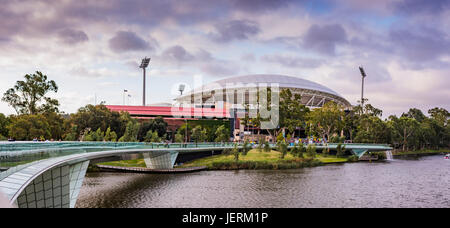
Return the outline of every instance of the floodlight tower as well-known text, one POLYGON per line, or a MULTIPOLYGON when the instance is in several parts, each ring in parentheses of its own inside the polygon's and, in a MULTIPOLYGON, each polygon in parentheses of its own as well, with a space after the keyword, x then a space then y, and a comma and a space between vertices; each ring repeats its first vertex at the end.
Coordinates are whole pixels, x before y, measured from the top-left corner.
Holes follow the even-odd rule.
POLYGON ((180 97, 182 95, 184 90, 185 90, 185 84, 180 84, 178 90, 180 93, 180 97))
POLYGON ((143 69, 143 106, 147 105, 146 104, 145 100, 146 96, 145 97, 146 88, 145 90, 146 86, 146 68, 148 67, 150 60, 150 58, 145 57, 142 61, 140 67, 141 68, 143 69))
POLYGON ((361 106, 364 111, 364 79, 366 76, 366 74, 363 68, 363 67, 360 66, 359 68, 362 78, 362 83, 361 98, 361 106))

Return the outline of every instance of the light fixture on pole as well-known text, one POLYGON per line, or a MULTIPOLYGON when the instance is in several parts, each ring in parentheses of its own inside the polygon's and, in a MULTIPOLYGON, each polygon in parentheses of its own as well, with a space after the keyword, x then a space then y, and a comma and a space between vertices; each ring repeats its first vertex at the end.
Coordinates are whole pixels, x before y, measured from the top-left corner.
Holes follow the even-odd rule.
POLYGON ((146 82, 146 69, 149 64, 150 60, 150 58, 145 57, 142 61, 140 67, 141 68, 143 69, 143 106, 145 106, 146 102, 145 102, 146 82))
POLYGON ((362 82, 361 97, 361 106, 364 111, 364 100, 365 102, 364 95, 364 79, 366 76, 366 74, 363 68, 363 67, 360 66, 359 68, 362 78, 362 82))
POLYGON ((184 90, 185 90, 185 84, 180 84, 178 90, 180 93, 180 95, 182 95, 184 90))

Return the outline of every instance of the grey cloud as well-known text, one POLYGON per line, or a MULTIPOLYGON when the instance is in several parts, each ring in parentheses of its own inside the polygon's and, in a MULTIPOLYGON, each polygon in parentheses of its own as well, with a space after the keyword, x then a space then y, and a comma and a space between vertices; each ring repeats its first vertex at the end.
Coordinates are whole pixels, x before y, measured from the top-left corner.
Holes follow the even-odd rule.
POLYGON ((239 71, 238 67, 228 62, 211 62, 213 63, 208 63, 204 64, 200 67, 201 71, 207 74, 207 76, 219 77, 226 76, 235 75, 239 71))
POLYGON ((214 60, 214 58, 211 53, 203 49, 199 49, 197 53, 195 54, 195 58, 202 61, 210 61, 214 60))
POLYGON ((163 52, 162 55, 163 58, 170 61, 181 62, 191 61, 195 59, 194 55, 190 54, 186 49, 179 45, 175 45, 175 46, 170 47, 163 52))
POLYGON ((261 56, 261 60, 266 62, 273 63, 277 63, 282 65, 286 67, 295 68, 299 67, 304 68, 316 68, 322 65, 322 61, 318 59, 307 58, 276 55, 266 55, 262 57, 261 56))
POLYGON ((439 62, 439 57, 450 55, 450 40, 445 33, 433 28, 415 28, 415 30, 407 29, 392 29, 389 33, 389 38, 392 43, 392 48, 396 53, 412 63, 421 65, 423 63, 428 64, 433 63, 435 64, 439 62))
POLYGON ((249 12, 258 12, 262 11, 275 10, 279 8, 288 6, 290 2, 291 3, 295 1, 291 0, 233 0, 231 1, 233 9, 236 9, 249 12))
MULTIPOLYGON (((155 49, 154 44, 152 46, 151 44, 135 34, 134 32, 120 31, 116 33, 114 37, 109 40, 109 46, 114 52, 119 53, 130 51, 134 51, 153 50, 155 49)), ((155 42, 152 38, 153 43, 155 42)))
POLYGON ((63 29, 65 30, 61 30, 58 34, 59 36, 63 41, 64 42, 70 44, 74 44, 83 42, 88 41, 88 37, 86 33, 80 30, 67 29, 63 29))
POLYGON ((259 25, 255 22, 247 20, 234 20, 225 23, 221 23, 216 25, 216 33, 212 35, 213 39, 219 42, 228 42, 234 40, 242 40, 247 39, 252 36, 258 34, 260 31, 259 25))
POLYGON ((191 52, 185 49, 183 46, 179 45, 175 45, 168 48, 162 52, 161 57, 162 58, 167 61, 180 63, 183 62, 196 61, 209 62, 213 62, 218 60, 214 58, 211 53, 201 48, 194 52, 191 52))
POLYGON ((424 14, 436 15, 446 10, 450 9, 450 2, 447 0, 431 0, 433 1, 427 0, 404 0, 402 1, 393 3, 393 5, 396 11, 402 13, 409 15, 424 14))
POLYGON ((310 27, 307 32, 303 40, 303 46, 306 48, 311 49, 323 54, 330 55, 335 55, 335 50, 337 45, 349 42, 348 41, 346 32, 342 26, 338 24, 333 24, 320 26, 315 24, 310 27))

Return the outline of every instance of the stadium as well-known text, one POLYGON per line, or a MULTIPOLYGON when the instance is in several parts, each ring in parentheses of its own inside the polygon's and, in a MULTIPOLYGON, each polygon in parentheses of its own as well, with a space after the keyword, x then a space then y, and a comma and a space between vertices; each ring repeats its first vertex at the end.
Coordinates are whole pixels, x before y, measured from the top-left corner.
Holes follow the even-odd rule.
MULTIPOLYGON (((241 119, 247 107, 252 108, 251 96, 256 97, 253 93, 257 93, 258 89, 268 87, 272 88, 277 87, 279 91, 286 89, 290 89, 292 93, 301 95, 301 103, 312 109, 321 107, 326 103, 332 101, 340 105, 345 109, 351 109, 351 104, 346 99, 336 92, 325 86, 308 80, 290 76, 269 74, 256 74, 252 75, 237 76, 219 80, 203 85, 175 98, 175 102, 171 103, 157 104, 142 106, 108 105, 106 107, 113 111, 124 111, 129 113, 133 117, 141 120, 162 117, 168 125, 169 138, 173 138, 175 131, 185 123, 189 122, 190 125, 195 125, 207 121, 211 124, 224 124, 230 127, 230 137, 239 140, 258 131, 258 129, 250 126, 244 126, 241 119)), ((296 129, 296 135, 304 135, 304 129, 296 129)))
POLYGON ((283 89, 290 89, 293 94, 300 94, 302 103, 308 107, 312 108, 321 107, 327 102, 332 101, 348 109, 352 106, 348 101, 336 92, 325 86, 311 81, 295 77, 289 76, 269 74, 257 74, 253 75, 247 75, 228 78, 212 82, 190 91, 186 94, 181 96, 176 99, 178 103, 187 105, 190 104, 196 107, 210 107, 223 108, 227 109, 236 107, 236 105, 241 106, 249 104, 249 98, 252 93, 256 93, 258 87, 277 85, 280 91, 283 89))

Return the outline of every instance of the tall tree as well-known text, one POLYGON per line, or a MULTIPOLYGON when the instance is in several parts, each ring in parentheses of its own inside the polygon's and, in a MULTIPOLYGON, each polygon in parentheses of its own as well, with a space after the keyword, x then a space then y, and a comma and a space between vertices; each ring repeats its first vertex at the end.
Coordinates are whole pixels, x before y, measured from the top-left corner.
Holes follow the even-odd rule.
POLYGON ((283 89, 280 93, 280 101, 279 105, 280 119, 280 127, 289 130, 289 132, 293 133, 292 137, 295 137, 295 129, 298 127, 304 127, 306 122, 306 117, 309 112, 309 108, 302 104, 300 94, 295 94, 293 95, 290 89, 283 89))
POLYGON ((8 126, 10 121, 9 118, 4 115, 5 114, 0 113, 0 137, 2 136, 7 137, 9 133, 8 130, 7 126, 8 126))
POLYGON ((225 125, 221 125, 221 126, 217 128, 215 134, 216 137, 215 141, 218 142, 225 142, 229 141, 230 135, 228 128, 225 127, 225 125))
POLYGON ((201 126, 202 125, 198 125, 192 129, 191 136, 192 138, 196 143, 205 141, 207 137, 207 133, 206 129, 201 126))
POLYGON ((388 123, 391 127, 393 129, 394 135, 400 142, 402 146, 402 150, 405 151, 408 147, 408 145, 412 144, 413 140, 414 137, 418 130, 419 126, 419 122, 416 120, 412 118, 404 116, 398 118, 395 116, 391 116, 389 117, 389 121, 388 123))
POLYGON ((344 122, 344 115, 343 108, 339 105, 334 102, 328 102, 320 108, 315 109, 308 114, 309 122, 314 130, 324 139, 329 140, 333 133, 339 133, 340 130, 342 130, 344 122))
POLYGON ((53 80, 47 80, 47 76, 36 70, 36 73, 32 74, 25 74, 25 81, 17 81, 14 87, 7 90, 4 94, 2 101, 6 102, 16 110, 17 114, 36 114, 41 113, 47 111, 53 112, 58 111, 59 101, 45 96, 50 91, 57 92, 58 88, 56 84, 53 80))
POLYGON ((49 139, 51 136, 50 127, 45 117, 41 113, 36 115, 22 115, 16 116, 11 118, 11 124, 8 126, 9 130, 9 135, 13 138, 17 140, 22 140, 43 139, 49 139))
POLYGON ((148 131, 156 132, 159 137, 161 137, 166 134, 168 124, 164 121, 162 117, 157 117, 157 118, 146 121, 141 123, 138 135, 138 139, 141 141, 145 139, 143 138, 146 138, 148 131))

